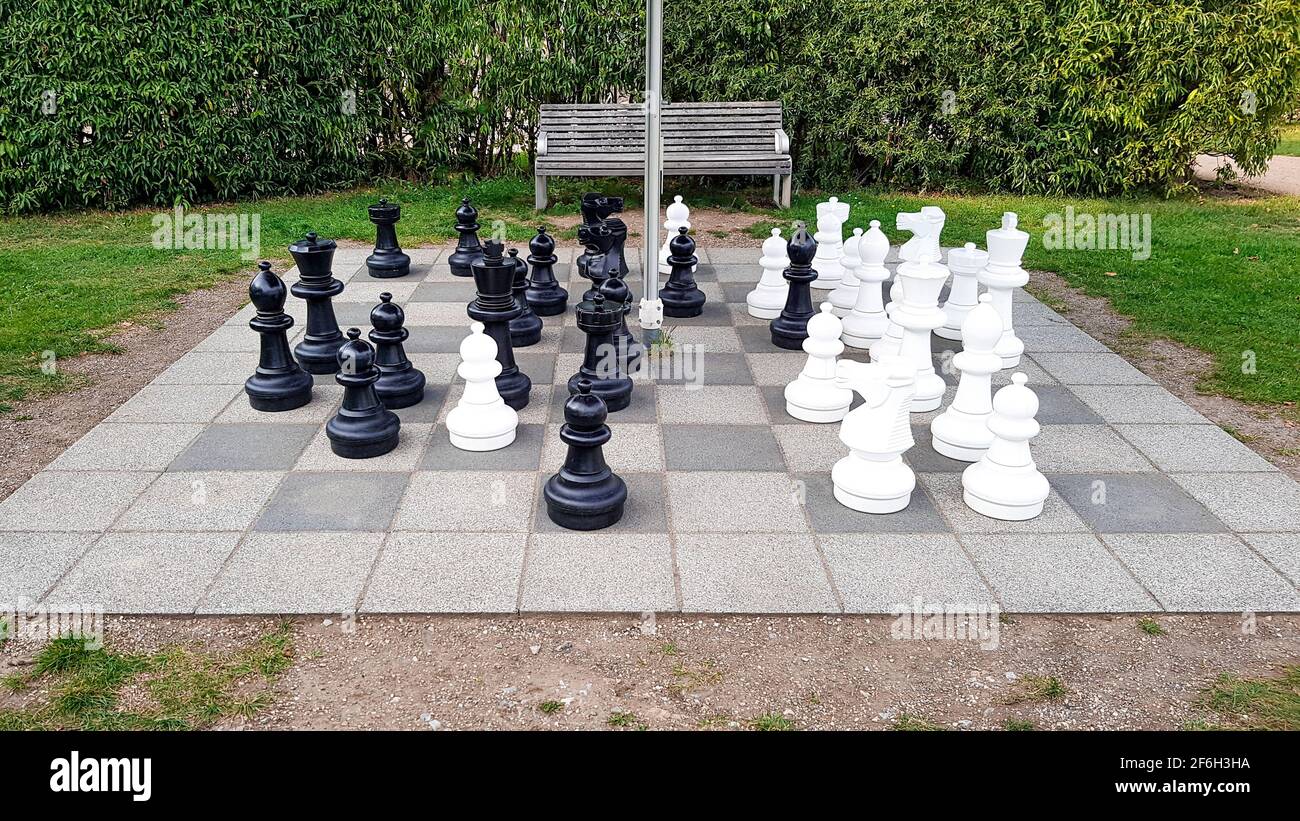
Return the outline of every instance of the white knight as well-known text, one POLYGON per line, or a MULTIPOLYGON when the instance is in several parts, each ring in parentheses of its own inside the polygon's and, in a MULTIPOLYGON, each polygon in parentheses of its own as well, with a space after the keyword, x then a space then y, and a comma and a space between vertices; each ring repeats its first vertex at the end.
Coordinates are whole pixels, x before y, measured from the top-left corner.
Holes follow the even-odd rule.
POLYGON ((902 454, 914 444, 910 422, 910 407, 915 373, 908 362, 896 357, 868 364, 850 361, 839 362, 836 376, 840 383, 862 396, 864 402, 847 415, 841 425, 839 437, 851 453, 837 462, 831 470, 835 499, 849 508, 866 513, 883 514, 896 512, 908 506, 916 481, 914 471, 902 461, 902 454))

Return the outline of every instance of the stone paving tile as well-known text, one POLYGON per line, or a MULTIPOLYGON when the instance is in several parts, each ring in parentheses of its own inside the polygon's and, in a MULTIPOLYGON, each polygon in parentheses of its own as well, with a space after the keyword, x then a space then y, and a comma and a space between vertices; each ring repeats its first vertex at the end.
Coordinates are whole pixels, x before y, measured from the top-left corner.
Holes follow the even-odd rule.
POLYGON ((765 425, 687 425, 676 424, 663 426, 663 441, 668 469, 676 471, 733 471, 737 470, 778 471, 786 469, 781 451, 771 429, 765 425))
POLYGON ((113 530, 138 531, 236 531, 245 529, 253 522, 285 474, 271 471, 200 471, 196 472, 170 472, 162 475, 127 509, 113 526, 113 530))
MULTIPOLYGON (((419 284, 390 278, 384 279, 372 279, 367 275, 361 279, 350 282, 342 293, 334 301, 338 303, 362 303, 371 309, 378 304, 382 293, 390 293, 395 302, 403 306, 411 299, 419 284)), ((471 299, 473 294, 471 289, 471 299)))
POLYGON ((219 424, 238 424, 249 423, 272 424, 304 424, 309 423, 322 424, 335 414, 340 404, 343 392, 342 387, 336 384, 322 384, 318 382, 312 389, 312 399, 308 404, 296 409, 272 413, 254 410, 241 390, 212 422, 219 424))
MULTIPOLYGON (((657 397, 660 387, 650 382, 635 381, 631 401, 628 407, 609 414, 608 420, 610 424, 616 423, 652 423, 657 421, 657 397)), ((566 379, 554 386, 550 396, 549 421, 555 424, 562 424, 564 419, 564 407, 570 396, 566 379)))
POLYGON ((1068 385, 1123 385, 1152 384, 1152 380, 1116 354, 1107 352, 1097 353, 1033 353, 1034 361, 1061 383, 1068 385))
MULTIPOLYGON (((659 425, 610 421, 611 439, 603 448, 606 463, 616 472, 631 471, 660 471, 664 469, 664 446, 659 425)), ((541 454, 541 469, 549 474, 561 468, 567 453, 567 447, 560 438, 561 424, 550 424, 547 429, 541 454)), ((618 414, 611 415, 611 420, 618 420, 618 414)))
POLYGON ((793 356, 788 353, 750 353, 745 355, 753 375, 753 383, 762 386, 784 386, 799 376, 805 362, 805 357, 797 355, 793 356))
POLYGON ((927 489, 942 515, 957 534, 1004 533, 1015 534, 1089 532, 1089 527, 1073 510, 1055 489, 1051 490, 1040 515, 1027 521, 1006 521, 990 518, 974 511, 965 504, 960 473, 921 473, 917 478, 927 489))
POLYGON ((66 575, 44 601, 54 610, 76 606, 84 608, 102 607, 108 613, 143 613, 184 614, 193 612, 205 590, 238 542, 240 534, 236 532, 206 533, 109 533, 99 540, 66 575))
POLYGON ((408 323, 406 327, 410 334, 409 338, 404 344, 404 349, 408 355, 415 353, 448 353, 457 354, 461 343, 469 333, 468 324, 464 327, 454 326, 412 326, 408 323))
POLYGON ((0 503, 0 531, 46 532, 51 531, 103 532, 158 475, 152 473, 119 471, 85 472, 66 472, 47 470, 34 476, 0 503))
POLYGON ((527 532, 534 495, 535 472, 421 471, 412 475, 391 530, 491 532, 527 532))
POLYGON ((456 370, 459 364, 459 355, 451 353, 408 353, 408 357, 414 366, 425 374, 427 384, 450 383, 456 376, 456 370))
POLYGON ((1039 401, 1039 411, 1035 418, 1042 425, 1058 425, 1062 424, 1083 425, 1096 425, 1104 422, 1101 416, 1076 396, 1072 389, 1059 385, 1038 385, 1033 389, 1039 401))
POLYGON ((522 588, 521 608, 528 611, 609 612, 671 611, 677 609, 673 577, 672 549, 666 534, 637 539, 635 543, 614 544, 600 533, 537 534, 530 544, 522 588))
POLYGON ((952 535, 941 534, 893 534, 886 536, 874 535, 821 536, 819 541, 846 612, 883 614, 905 609, 910 611, 917 596, 926 604, 959 605, 973 609, 995 605, 995 600, 952 535))
POLYGON ((1179 612, 1230 612, 1300 610, 1300 598, 1294 586, 1247 549, 1236 537, 1226 534, 1187 535, 1143 534, 1112 534, 1103 537, 1116 554, 1162 603, 1166 609, 1179 612))
POLYGON ((657 385, 754 385, 754 379, 743 354, 712 352, 706 351, 686 356, 677 351, 671 356, 657 356, 647 360, 645 366, 657 385))
POLYGON ((1238 532, 1300 532, 1300 485, 1281 472, 1244 474, 1202 473, 1175 474, 1171 478, 1230 527, 1238 532))
POLYGON ((1209 510, 1162 473, 1123 474, 1057 474, 1047 476, 1051 485, 1083 520, 1099 533, 1152 532, 1178 533, 1195 532, 1221 532, 1227 529, 1209 510))
POLYGON ((411 301, 404 306, 408 326, 456 326, 468 332, 469 322, 465 304, 452 302, 421 302, 411 301))
POLYGON ((202 424, 127 424, 103 423, 90 430, 49 465, 49 470, 95 470, 160 471, 197 436, 205 430, 202 424))
POLYGON ((1033 354, 1048 352, 1109 352, 1105 345, 1072 325, 1039 325, 1017 326, 1017 335, 1026 344, 1026 350, 1033 354))
POLYGON ((761 394, 757 387, 748 385, 739 386, 707 385, 696 388, 686 386, 666 385, 658 389, 657 397, 665 422, 672 425, 685 424, 705 424, 725 420, 730 424, 738 425, 767 424, 767 416, 764 412, 761 394))
POLYGON ((799 487, 784 473, 720 472, 668 472, 667 478, 673 530, 680 533, 775 532, 808 532, 808 527, 799 498, 799 487))
POLYGON ((1162 387, 1151 385, 1108 385, 1086 386, 1081 385, 1070 388, 1072 392, 1093 409, 1107 422, 1112 424, 1131 423, 1206 424, 1208 420, 1162 387))
POLYGON ((105 421, 131 423, 209 423, 235 396, 244 394, 242 385, 160 385, 150 384, 141 389, 138 393, 115 410, 105 421))
POLYGON ((22 609, 27 605, 35 604, 99 535, 92 533, 2 533, 0 537, 0 602, 9 607, 22 609))
POLYGON ((447 470, 514 471, 539 469, 545 426, 520 424, 516 429, 516 439, 508 446, 494 451, 480 452, 462 450, 451 444, 450 437, 445 425, 439 425, 434 430, 420 460, 420 470, 447 470))
POLYGON ((839 608, 811 536, 781 535, 727 535, 712 534, 705 536, 682 535, 676 539, 683 612, 734 612, 813 613, 838 612, 839 608))
POLYGON ((901 511, 886 515, 880 515, 855 511, 843 505, 834 498, 831 477, 826 473, 796 474, 795 478, 803 483, 805 504, 814 532, 822 534, 847 533, 950 533, 951 527, 942 519, 924 487, 919 482, 912 494, 908 507, 901 511))
POLYGON ((961 474, 971 463, 953 459, 935 451, 932 444, 933 439, 929 424, 917 424, 913 415, 912 433, 915 445, 903 454, 904 461, 915 471, 921 472, 961 474))
MULTIPOLYGON (((219 327, 193 348, 193 352, 259 352, 261 336, 246 326, 224 325, 219 327)), ((306 329, 296 323, 288 332, 288 338, 291 346, 296 345, 300 340, 306 329)))
POLYGON ((1251 533, 1239 534, 1241 538, 1262 555, 1291 580, 1292 584, 1300 584, 1300 531, 1291 533, 1251 533))
POLYGON ((1104 473, 1143 472, 1152 470, 1152 464, 1109 427, 1104 425, 1045 425, 1031 443, 1033 457, 1040 471, 1059 473, 1104 473))
POLYGON ((742 352, 741 340, 734 327, 715 326, 671 325, 675 320, 669 318, 664 321, 675 346, 688 345, 695 346, 707 352, 718 353, 737 353, 742 352))
POLYGON ((1068 325, 1069 320, 1054 310, 1039 302, 1021 302, 1017 301, 1013 310, 1013 321, 1019 335, 1019 329, 1035 326, 1068 325))
POLYGON ((1273 465, 1216 425, 1182 425, 1150 424, 1146 425, 1118 425, 1114 428, 1162 470, 1169 472, 1266 472, 1276 470, 1273 465))
POLYGON ((848 448, 839 439, 840 424, 821 424, 801 423, 772 425, 770 429, 778 443, 788 469, 793 472, 811 472, 830 471, 836 462, 850 454, 848 448))
POLYGON ((423 399, 417 404, 403 408, 394 409, 394 413, 401 419, 403 432, 410 425, 430 425, 441 415, 444 403, 449 394, 453 392, 454 386, 436 383, 426 383, 423 399))
MULTIPOLYGON (((666 494, 663 474, 651 473, 619 472, 629 492, 623 517, 614 525, 599 532, 610 538, 626 533, 665 533, 669 531, 665 506, 666 494)), ((535 510, 531 530, 536 533, 562 533, 569 532, 550 520, 542 493, 545 482, 549 479, 549 474, 544 473, 538 476, 535 492, 535 510)))
POLYGON ((408 532, 392 534, 387 538, 367 588, 360 610, 373 613, 458 612, 507 613, 515 611, 524 556, 524 538, 513 534, 479 534, 470 539, 459 533, 408 532))
POLYGON ((250 423, 211 425, 166 467, 172 471, 239 470, 264 471, 287 470, 292 467, 302 451, 321 427, 315 424, 297 424, 271 425, 250 423))
MULTIPOLYGON (((465 306, 476 298, 476 287, 472 278, 457 278, 450 280, 425 281, 418 284, 410 298, 410 302, 455 303, 465 306)), ((466 325, 470 321, 466 314, 466 325)))
POLYGON ((378 553, 385 534, 349 532, 299 532, 295 533, 250 533, 228 561, 198 609, 199 613, 303 613, 349 615, 355 611, 363 586, 378 553))
POLYGON ((768 327, 771 320, 762 319, 754 317, 748 314, 747 307, 743 305, 733 303, 726 306, 731 315, 732 324, 739 329, 746 327, 755 327, 759 326, 768 327))
POLYGON ((1050 612, 1073 613, 1106 612, 1147 612, 1160 610, 1159 606, 1107 551, 1097 538, 1090 534, 1035 534, 1031 535, 965 535, 960 539, 1000 598, 1003 608, 1010 612, 1050 612))
POLYGON ((255 523, 254 529, 262 531, 388 531, 410 477, 404 473, 291 472, 283 480, 255 523))
POLYGON ((294 471, 354 471, 377 472, 407 472, 415 470, 430 439, 434 426, 430 423, 418 424, 403 424, 400 428, 398 446, 391 451, 378 457, 362 459, 352 459, 339 456, 332 451, 326 431, 321 427, 293 466, 294 471))

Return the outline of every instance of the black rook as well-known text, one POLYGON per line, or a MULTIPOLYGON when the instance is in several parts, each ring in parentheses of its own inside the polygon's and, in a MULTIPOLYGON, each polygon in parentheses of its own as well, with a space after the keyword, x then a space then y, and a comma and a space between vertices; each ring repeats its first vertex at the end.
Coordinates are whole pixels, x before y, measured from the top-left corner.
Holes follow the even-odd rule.
POLYGON ((299 270, 300 278, 291 288, 291 294, 307 301, 307 319, 304 337, 295 348, 295 354, 301 366, 311 374, 327 374, 337 371, 337 351, 345 343, 334 313, 331 299, 344 291, 344 283, 332 277, 332 261, 336 248, 335 241, 320 238, 314 233, 308 233, 305 238, 289 246, 289 250, 299 270))
POLYGON ((531 381, 527 375, 521 372, 515 362, 509 324, 520 313, 512 292, 515 267, 504 259, 502 243, 490 239, 484 245, 482 257, 473 263, 472 270, 476 285, 477 297, 467 306, 467 314, 473 320, 484 323, 485 331, 497 343, 497 360, 502 366, 502 372, 495 377, 496 386, 504 402, 517 411, 528 405, 531 381))
POLYGON ((370 206, 368 210, 370 221, 376 225, 376 241, 373 253, 367 258, 366 263, 370 276, 377 278, 393 278, 405 276, 410 273, 410 258, 401 249, 396 236, 395 225, 400 219, 400 206, 388 203, 387 199, 381 199, 378 204, 370 206))

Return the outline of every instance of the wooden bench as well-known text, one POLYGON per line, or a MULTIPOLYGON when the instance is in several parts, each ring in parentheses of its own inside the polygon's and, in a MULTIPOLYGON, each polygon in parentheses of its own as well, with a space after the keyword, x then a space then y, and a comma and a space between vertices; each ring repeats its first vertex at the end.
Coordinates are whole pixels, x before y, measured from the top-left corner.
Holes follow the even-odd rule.
MULTIPOLYGON (((782 104, 778 101, 683 103, 665 104, 660 112, 664 175, 773 175, 773 198, 779 207, 790 207, 792 164, 789 139, 782 127, 782 104)), ((542 105, 535 163, 535 203, 538 210, 547 207, 547 177, 604 176, 644 176, 645 114, 640 104, 550 104, 542 105)))

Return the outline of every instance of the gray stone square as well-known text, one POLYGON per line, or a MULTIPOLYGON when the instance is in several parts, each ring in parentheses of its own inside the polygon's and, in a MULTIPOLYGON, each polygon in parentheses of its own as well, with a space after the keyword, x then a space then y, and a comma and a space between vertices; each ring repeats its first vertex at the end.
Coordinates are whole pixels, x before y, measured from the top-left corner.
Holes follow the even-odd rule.
POLYGON ((737 425, 767 424, 768 419, 760 389, 751 385, 726 386, 722 385, 687 386, 683 385, 665 385, 657 389, 657 399, 666 425, 715 423, 721 421, 737 425))
POLYGON ((1300 599, 1294 586, 1256 556, 1237 538, 1228 534, 1112 534, 1104 537, 1107 544, 1169 611, 1198 612, 1294 611, 1300 608, 1300 599))
POLYGON ((1162 387, 1154 385, 1079 385, 1071 388, 1072 392, 1099 414, 1103 420, 1112 424, 1133 423, 1196 424, 1209 424, 1208 420, 1162 387))
POLYGON ((1055 324, 1040 325, 1016 326, 1017 335, 1025 344, 1027 351, 1033 354, 1048 352, 1109 352, 1106 347, 1088 334, 1071 325, 1055 324))
POLYGON ((726 302, 734 304, 746 304, 748 293, 754 289, 757 279, 756 277, 753 283, 747 282, 725 282, 721 283, 721 291, 726 302))
POLYGON ((458 353, 460 345, 469 334, 469 321, 467 317, 464 327, 446 325, 440 326, 407 326, 410 335, 403 346, 408 355, 415 353, 458 353))
POLYGON ((1293 585, 1300 585, 1300 531, 1290 533, 1252 533, 1240 534, 1241 538, 1272 564, 1278 570, 1289 578, 1293 585))
POLYGON ((806 355, 793 352, 747 353, 745 357, 753 376, 753 384, 764 386, 785 386, 799 375, 806 361, 806 355))
MULTIPOLYGON (((658 473, 618 472, 629 491, 623 517, 616 524, 598 532, 610 536, 622 533, 668 533, 664 476, 658 473)), ((543 486, 552 474, 544 472, 538 476, 535 496, 536 504, 532 528, 533 532, 540 534, 569 532, 550 520, 543 494, 543 486)))
POLYGON ((522 533, 527 531, 534 505, 536 473, 521 471, 421 471, 412 474, 391 529, 421 531, 507 532, 522 533))
POLYGON ((1111 428, 1104 425, 1045 425, 1031 443, 1031 451, 1039 470, 1046 473, 1102 473, 1145 472, 1153 469, 1150 461, 1141 455, 1111 428))
MULTIPOLYGON (((773 354, 786 352, 773 344, 771 338, 770 320, 756 320, 763 324, 743 325, 737 326, 736 329, 744 351, 748 353, 773 354)), ((796 356, 802 356, 801 352, 790 351, 789 354, 796 356)))
POLYGON ((788 469, 793 472, 829 472, 837 461, 849 455, 849 450, 839 439, 840 424, 822 424, 801 423, 772 425, 770 429, 775 436, 788 469))
POLYGON ((383 547, 367 588, 361 608, 364 613, 436 613, 459 612, 508 613, 515 611, 524 556, 524 540, 515 534, 480 534, 471 539, 456 533, 409 532, 390 534, 383 547))
POLYGON ((343 391, 342 387, 332 382, 328 384, 317 378, 312 390, 312 400, 306 405, 292 410, 271 413, 253 409, 245 395, 236 396, 213 421, 218 424, 236 424, 255 423, 265 425, 323 424, 336 413, 341 401, 343 391))
MULTIPOLYGON (((615 472, 660 471, 664 470, 664 449, 660 426, 647 423, 631 423, 618 420, 618 414, 613 414, 608 424, 611 431, 611 438, 603 447, 604 460, 615 472)), ((567 453, 567 447, 560 437, 561 425, 557 423, 548 426, 542 447, 541 468, 544 472, 551 473, 561 468, 567 453)))
POLYGON ((440 424, 435 428, 419 464, 421 470, 442 470, 501 471, 538 470, 540 463, 544 425, 519 425, 516 429, 516 438, 509 446, 494 451, 478 452, 462 450, 451 444, 450 436, 445 426, 440 424))
POLYGON ((388 278, 372 278, 366 271, 360 277, 348 283, 343 293, 335 298, 336 302, 352 302, 365 304, 369 309, 373 309, 380 301, 381 294, 389 293, 397 304, 404 305, 409 302, 419 283, 402 279, 388 278))
POLYGON ((656 353, 643 357, 640 367, 641 376, 653 379, 657 385, 749 385, 755 383, 743 354, 679 350, 668 354, 656 353))
POLYGON ((242 385, 169 385, 149 384, 119 407, 108 417, 107 421, 129 423, 205 423, 211 421, 236 397, 245 402, 242 385))
MULTIPOLYGON (((528 405, 517 411, 520 425, 545 424, 551 412, 550 401, 554 390, 563 390, 560 386, 533 384, 530 391, 528 405)), ((436 417, 438 423, 444 425, 450 412, 456 408, 463 396, 465 385, 462 382, 449 386, 446 398, 440 404, 436 417)))
POLYGON ((93 533, 2 533, 0 537, 0 603, 19 609, 37 602, 44 594, 99 536, 93 533))
POLYGON ((677 556, 684 612, 732 612, 811 613, 838 612, 838 607, 812 536, 784 535, 711 535, 704 536, 678 536, 677 556))
POLYGON ((1030 535, 966 535, 961 540, 1001 600, 1003 608, 1010 612, 1048 612, 1071 613, 1109 612, 1148 612, 1160 610, 1159 606, 1110 554, 1096 537, 1090 534, 1034 534, 1030 535))
POLYGON ((284 473, 267 471, 200 471, 196 472, 170 472, 162 475, 127 509, 113 526, 113 530, 144 531, 237 531, 247 528, 257 516, 266 500, 271 497, 284 473))
POLYGON ((726 302, 720 299, 711 299, 704 304, 702 313, 698 316, 687 318, 681 318, 665 317, 665 324, 672 324, 680 326, 728 326, 732 325, 731 313, 726 302))
POLYGON ((453 390, 453 386, 441 383, 426 383, 423 399, 416 404, 403 408, 394 409, 394 413, 400 418, 404 431, 408 425, 425 424, 430 424, 441 415, 444 402, 453 390))
POLYGON ((476 288, 473 278, 456 278, 450 281, 425 281, 418 284, 410 298, 410 302, 430 302, 457 303, 463 307, 476 298, 476 288))
POLYGON ((1039 385, 1033 389, 1039 401, 1039 411, 1035 418, 1042 425, 1096 425, 1105 423, 1103 418, 1075 395, 1071 389, 1061 385, 1039 385))
POLYGON ((352 473, 338 472, 292 472, 284 478, 255 524, 254 529, 262 531, 369 531, 380 532, 388 530, 410 477, 404 473, 352 473))
POLYGON ((362 589, 373 565, 384 537, 382 533, 348 532, 292 532, 288 533, 252 533, 245 538, 223 569, 197 611, 203 613, 300 613, 349 615, 355 612, 362 589))
POLYGON ((29 531, 34 532, 67 531, 104 532, 158 475, 153 473, 119 471, 69 472, 47 470, 35 475, 0 503, 0 531, 29 531))
POLYGON ((926 487, 941 513, 957 534, 999 533, 1055 533, 1090 532, 1088 525, 1076 514, 1055 489, 1051 489, 1041 514, 1035 518, 1023 521, 1005 521, 985 516, 973 510, 965 504, 961 473, 918 473, 918 480, 926 487))
POLYGON ((861 512, 848 508, 834 498, 833 485, 829 473, 798 474, 794 477, 803 483, 806 508, 814 531, 821 534, 852 533, 950 533, 951 528, 941 517, 923 485, 919 481, 913 492, 908 507, 896 513, 881 515, 861 512))
POLYGON ((1162 470, 1168 472, 1266 472, 1275 470, 1273 465, 1216 425, 1133 424, 1116 426, 1117 431, 1162 470))
POLYGON ((265 425, 261 424, 221 424, 210 426, 167 466, 169 471, 207 471, 238 470, 265 471, 288 470, 321 427, 314 424, 265 425))
MULTIPOLYGON (((456 371, 460 362, 458 353, 408 353, 408 360, 426 376, 426 386, 439 384, 443 385, 450 384, 453 380, 460 381, 456 371)), ((334 376, 329 374, 328 379, 334 382, 334 376)))
MULTIPOLYGON (((903 454, 904 461, 916 472, 961 474, 971 463, 953 459, 934 450, 932 434, 929 425, 913 423, 911 429, 915 444, 903 454)), ((914 423, 916 414, 912 416, 914 423)))
POLYGON ((1125 474, 1062 474, 1048 475, 1050 484, 1088 525, 1099 533, 1153 532, 1158 533, 1221 532, 1227 529, 1210 512, 1164 474, 1152 472, 1125 474))
POLYGON ((1033 353, 1033 360, 1060 382, 1067 385, 1129 385, 1152 384, 1152 380, 1119 356, 1111 352, 1089 353, 1044 353, 1033 353))
POLYGON ((822 535, 819 541, 846 612, 887 614, 902 609, 911 610, 918 596, 926 606, 944 604, 974 610, 996 606, 996 601, 953 536, 944 534, 822 535))
POLYGON ((379 456, 362 459, 353 459, 340 456, 333 452, 325 428, 320 428, 293 467, 295 471, 404 472, 414 471, 430 438, 434 426, 430 423, 404 424, 400 428, 398 445, 392 450, 379 456))
POLYGON ((600 533, 537 534, 531 541, 522 589, 522 609, 537 612, 622 612, 671 611, 677 609, 673 577, 672 548, 666 535, 644 537, 628 543, 615 543, 600 533))
POLYGON ((663 435, 668 469, 678 471, 734 470, 779 471, 786 469, 780 449, 770 427, 763 425, 676 425, 664 425, 663 435))
POLYGON ((673 530, 678 533, 769 532, 809 532, 801 500, 802 488, 785 473, 707 472, 669 472, 667 478, 673 530))
POLYGON ((1236 532, 1300 532, 1300 485, 1284 474, 1275 471, 1270 473, 1232 474, 1216 473, 1175 474, 1171 478, 1236 532))
POLYGON ((159 472, 205 429, 202 424, 135 424, 103 423, 93 428, 51 463, 49 470, 118 470, 159 472))

